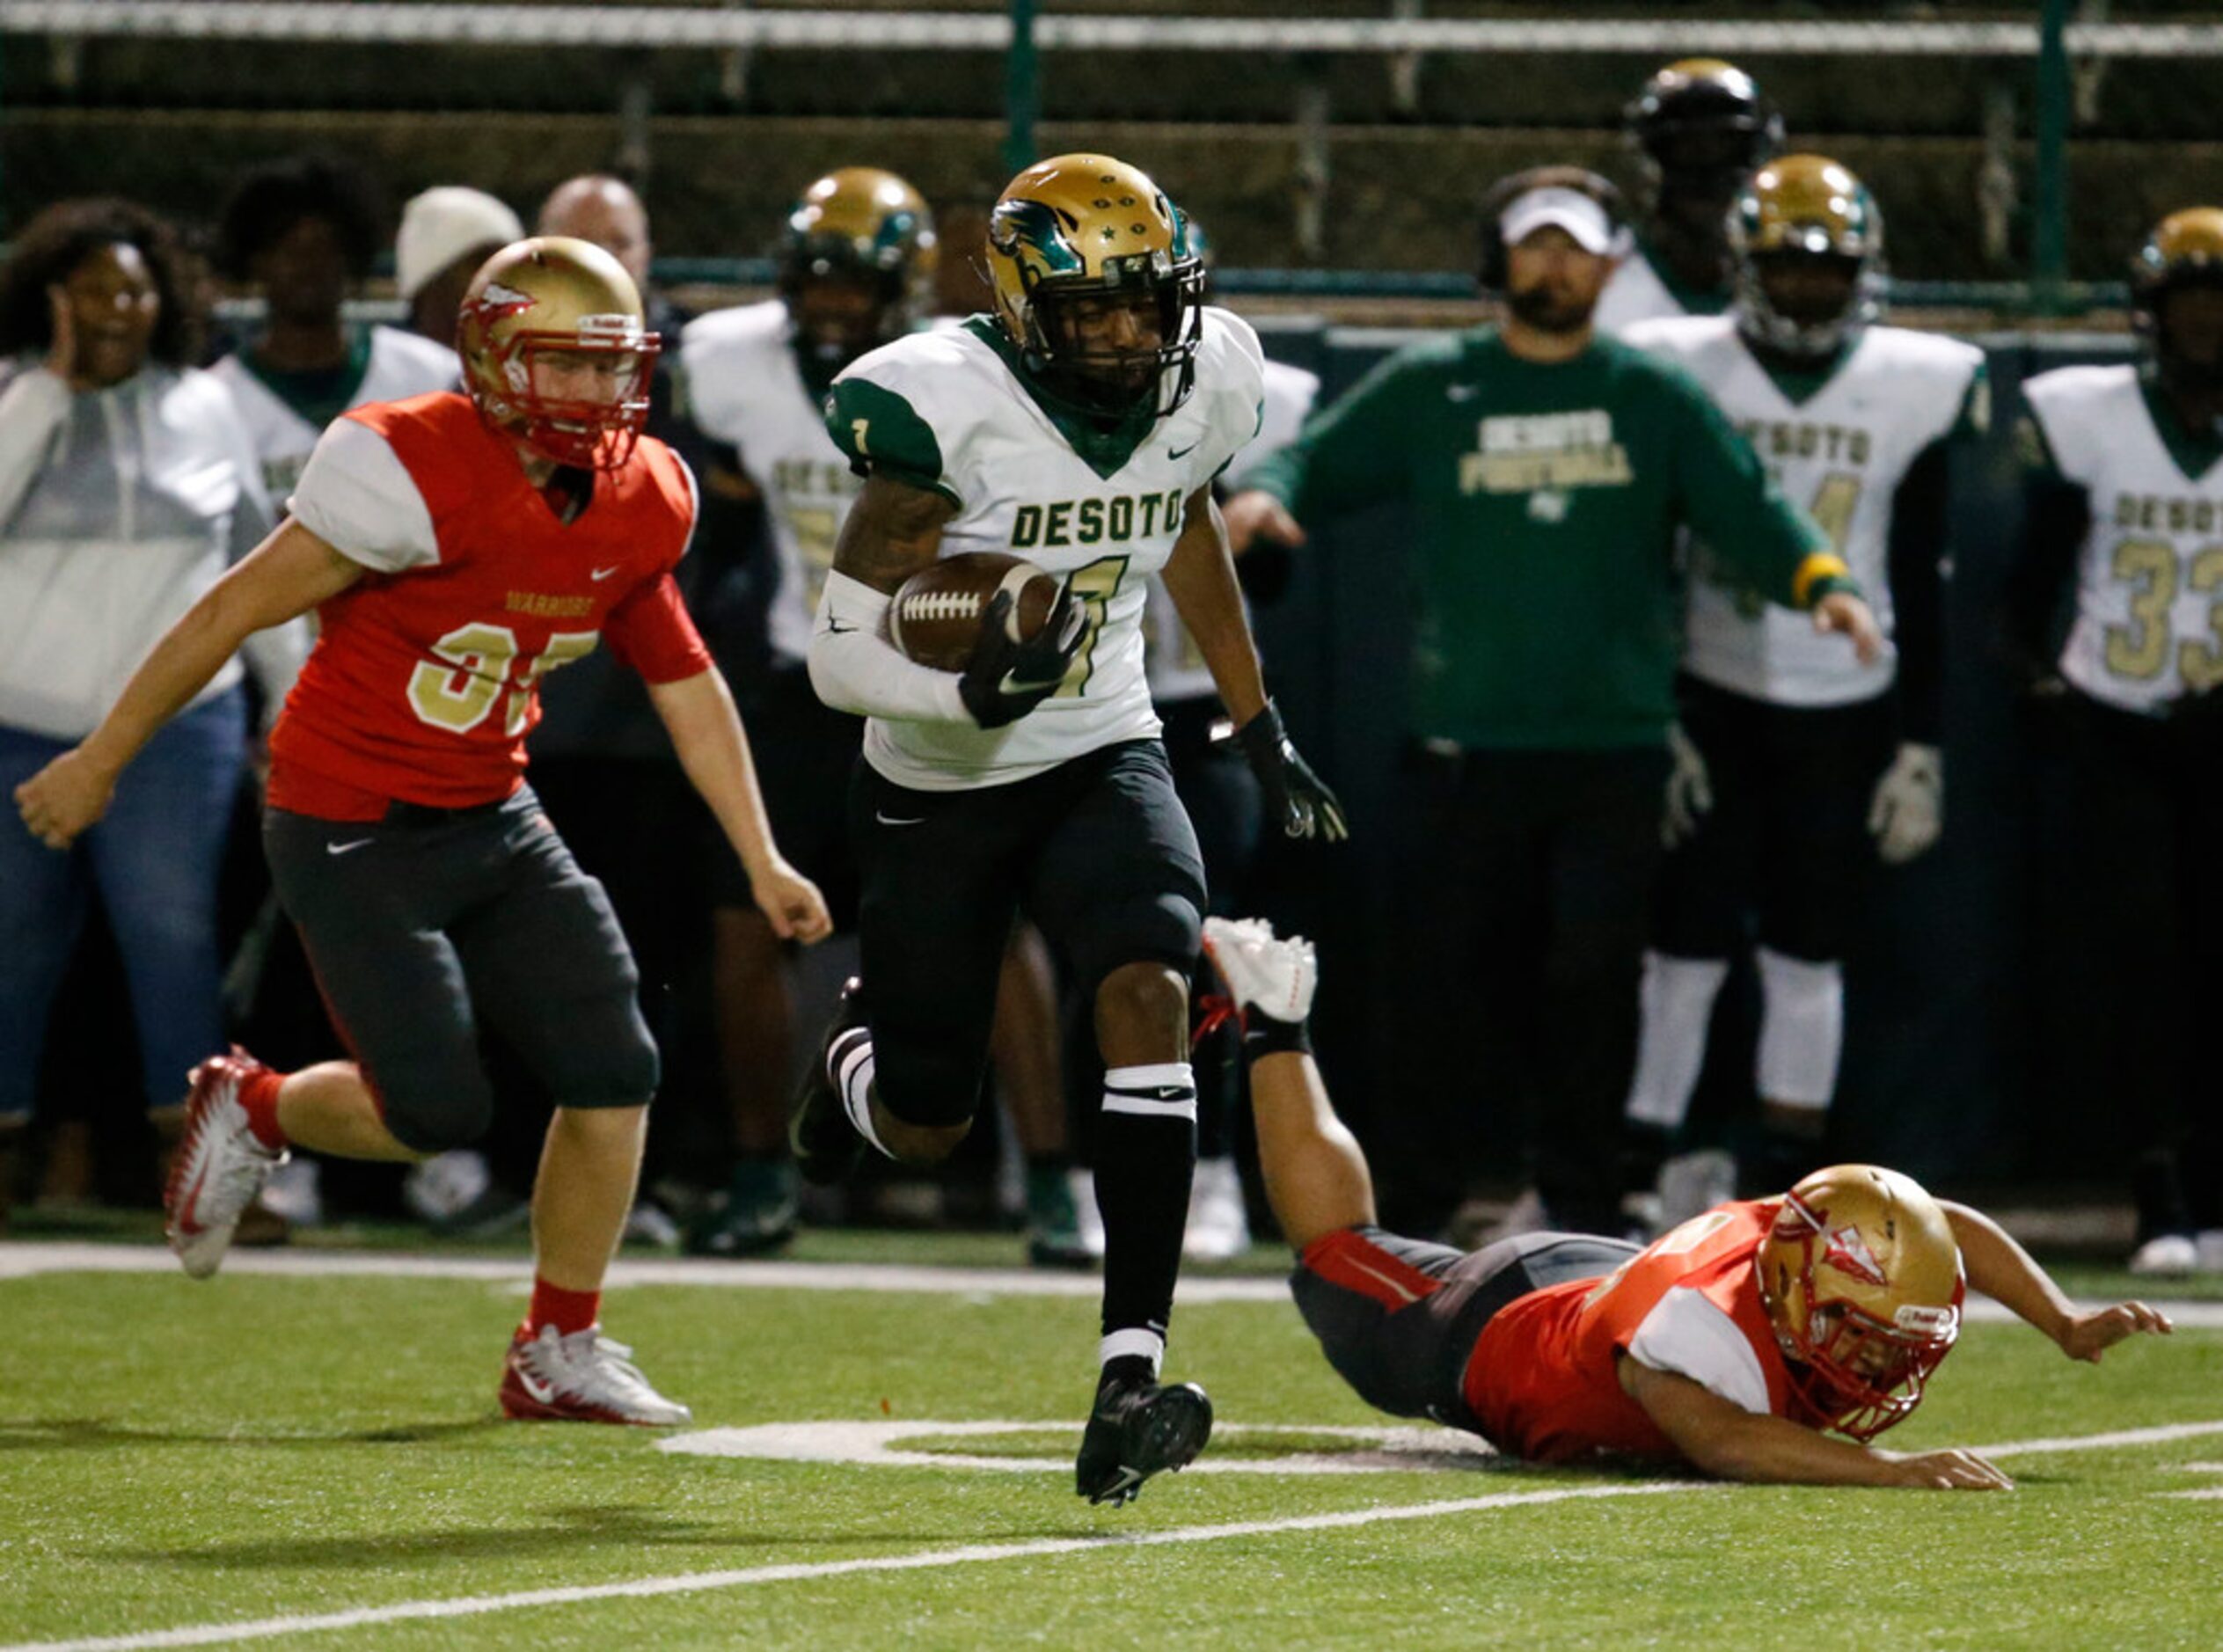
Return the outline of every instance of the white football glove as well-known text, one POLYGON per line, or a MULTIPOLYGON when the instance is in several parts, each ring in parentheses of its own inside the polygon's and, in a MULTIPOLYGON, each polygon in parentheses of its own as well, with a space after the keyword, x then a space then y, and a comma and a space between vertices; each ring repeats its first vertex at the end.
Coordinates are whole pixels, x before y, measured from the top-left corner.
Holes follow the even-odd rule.
POLYGON ((1671 723, 1667 734, 1673 766, 1666 786, 1662 830, 1663 843, 1671 850, 1695 835, 1701 817, 1711 810, 1715 801, 1704 757, 1679 723, 1671 723))
POLYGON ((1868 819, 1868 828, 1876 839, 1879 856, 1887 865, 1903 865, 1920 856, 1934 844, 1941 832, 1942 800, 1941 754, 1936 746, 1904 742, 1876 788, 1868 819))

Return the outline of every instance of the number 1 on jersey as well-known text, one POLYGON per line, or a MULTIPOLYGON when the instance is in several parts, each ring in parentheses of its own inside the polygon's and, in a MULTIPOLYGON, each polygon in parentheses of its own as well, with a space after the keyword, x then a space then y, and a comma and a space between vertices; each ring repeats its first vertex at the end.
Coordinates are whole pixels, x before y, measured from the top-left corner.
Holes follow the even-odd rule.
POLYGON ((1083 604, 1086 615, 1083 637, 1067 673, 1056 694, 1059 698, 1081 696, 1093 671, 1093 655, 1100 633, 1107 619, 1109 602, 1119 588, 1130 559, 1125 555, 1101 558, 1069 575, 1071 588, 1083 604))

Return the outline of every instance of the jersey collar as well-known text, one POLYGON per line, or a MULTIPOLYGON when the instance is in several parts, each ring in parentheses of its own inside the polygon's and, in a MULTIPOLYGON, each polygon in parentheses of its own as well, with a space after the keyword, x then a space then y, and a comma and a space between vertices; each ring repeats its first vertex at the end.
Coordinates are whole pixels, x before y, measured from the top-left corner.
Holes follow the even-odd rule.
POLYGON ((963 323, 964 329, 992 349, 1023 389, 1079 457, 1101 478, 1108 479, 1127 464, 1136 451, 1151 435, 1159 419, 1154 408, 1143 406, 1108 429, 1068 414, 1045 397, 1024 366, 1020 356, 993 318, 976 314, 963 323))

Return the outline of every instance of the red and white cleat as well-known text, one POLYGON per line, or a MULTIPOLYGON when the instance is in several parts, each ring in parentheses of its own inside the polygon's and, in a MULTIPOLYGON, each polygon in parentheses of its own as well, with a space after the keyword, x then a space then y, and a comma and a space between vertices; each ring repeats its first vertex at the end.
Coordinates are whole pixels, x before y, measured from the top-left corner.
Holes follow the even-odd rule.
POLYGON ((188 1275, 200 1279, 217 1271, 242 1216, 273 1171, 288 1161, 287 1152, 265 1147, 253 1134, 239 1097, 240 1083, 251 1075, 269 1070, 236 1047, 230 1055, 208 1058, 192 1071, 185 1125, 165 1191, 165 1235, 188 1275))
POLYGON ((536 1337, 519 1328, 508 1350, 499 1396, 503 1413, 512 1419, 574 1421, 667 1427, 691 1422, 691 1409, 659 1395, 630 1360, 632 1349, 606 1339, 596 1327, 567 1335, 559 1334, 553 1325, 545 1325, 536 1337))

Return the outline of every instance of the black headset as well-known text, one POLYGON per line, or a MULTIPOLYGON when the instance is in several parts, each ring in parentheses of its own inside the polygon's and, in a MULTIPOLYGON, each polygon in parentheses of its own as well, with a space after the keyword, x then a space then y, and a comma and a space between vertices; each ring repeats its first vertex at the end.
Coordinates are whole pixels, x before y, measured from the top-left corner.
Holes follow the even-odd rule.
POLYGON ((1502 230, 1502 217, 1516 199, 1533 189, 1547 187, 1568 188, 1587 196, 1603 208, 1618 245, 1625 221, 1622 193, 1607 179, 1582 168, 1566 165, 1553 165, 1528 169, 1500 179, 1484 196, 1481 208, 1478 284, 1487 296, 1501 296, 1507 278, 1507 251, 1502 230))

